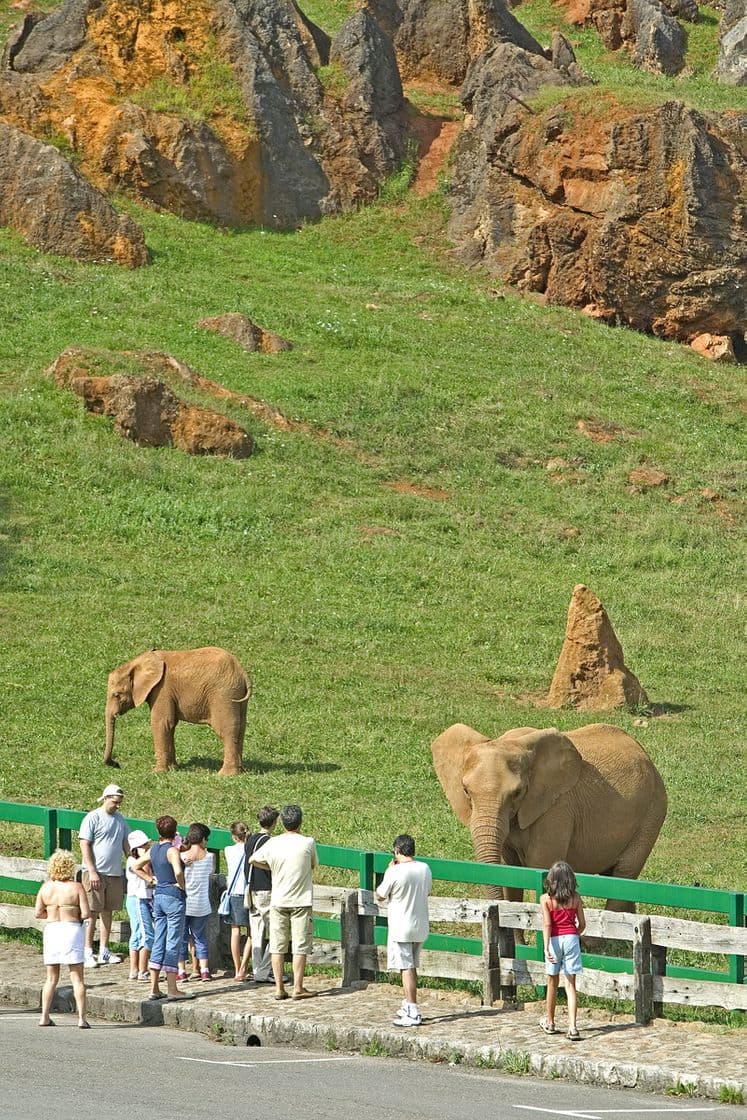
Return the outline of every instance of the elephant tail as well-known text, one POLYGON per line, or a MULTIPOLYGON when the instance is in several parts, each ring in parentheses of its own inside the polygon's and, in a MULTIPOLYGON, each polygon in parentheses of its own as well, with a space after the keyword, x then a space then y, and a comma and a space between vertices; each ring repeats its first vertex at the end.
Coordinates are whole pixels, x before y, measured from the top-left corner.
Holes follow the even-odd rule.
POLYGON ((251 696, 252 692, 252 686, 251 681, 247 677, 245 680, 246 693, 240 698, 233 701, 236 703, 243 703, 248 700, 251 696))

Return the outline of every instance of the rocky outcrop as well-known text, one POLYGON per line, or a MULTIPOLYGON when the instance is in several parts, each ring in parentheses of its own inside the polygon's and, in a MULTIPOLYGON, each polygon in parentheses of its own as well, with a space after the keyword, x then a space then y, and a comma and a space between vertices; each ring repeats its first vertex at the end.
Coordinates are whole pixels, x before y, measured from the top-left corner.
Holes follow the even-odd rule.
POLYGON ((638 679, 624 664, 623 652, 606 612, 597 596, 584 585, 576 585, 568 612, 565 639, 547 699, 551 707, 571 706, 580 710, 608 710, 621 707, 633 708, 648 705, 648 698, 638 679))
POLYGON ((631 29, 630 40, 633 50, 633 58, 637 65, 646 70, 667 75, 674 75, 680 72, 684 64, 687 41, 685 33, 678 20, 669 14, 660 0, 628 0, 627 15, 631 29))
POLYGON ((574 84, 582 84, 589 80, 577 62, 575 54, 571 45, 567 38, 555 29, 552 35, 550 55, 553 67, 559 71, 574 84))
POLYGON ((212 317, 206 317, 197 322, 199 327, 219 334, 236 342, 246 351, 269 354, 292 350, 292 344, 280 336, 257 325, 244 315, 237 312, 230 312, 212 317))
POLYGON ((433 79, 459 85, 464 81, 470 64, 485 50, 501 42, 511 42, 532 53, 543 55, 542 47, 508 9, 503 0, 367 0, 367 8, 394 44, 401 74, 406 78, 433 79))
POLYGON ((694 22, 699 18, 696 0, 560 0, 567 20, 575 25, 595 27, 607 49, 616 50, 624 47, 638 66, 651 72, 672 75, 680 72, 683 67, 687 42, 685 33, 678 20, 685 19, 694 22))
POLYGON ((41 142, 14 127, 0 123, 0 225, 12 226, 33 246, 43 251, 66 255, 88 262, 112 261, 131 268, 148 263, 148 255, 142 230, 128 216, 117 213, 103 194, 91 186, 56 148, 41 142))
POLYGON ((747 0, 727 0, 720 23, 719 32, 719 53, 715 76, 720 83, 737 86, 747 85, 747 0))
POLYGON ((470 116, 454 151, 451 235, 467 259, 483 258, 503 280, 613 323, 626 324, 662 337, 688 341, 705 332, 733 337, 736 349, 744 347, 747 190, 747 169, 742 122, 732 115, 707 116, 676 102, 639 110, 622 107, 609 97, 575 106, 569 101, 538 114, 519 102, 544 82, 558 83, 543 61, 504 44, 477 61, 462 92, 470 116))
MULTIPOLYGON (((69 389, 82 399, 87 411, 113 418, 115 430, 122 436, 142 446, 153 447, 172 446, 193 455, 217 455, 240 459, 248 457, 253 449, 253 438, 240 426, 220 413, 193 405, 181 400, 160 380, 148 374, 116 373, 104 376, 96 371, 96 356, 77 349, 71 349, 62 353, 51 368, 57 387, 69 389)), ((130 364, 138 364, 131 356, 130 364)))
POLYGON ((355 134, 357 147, 362 162, 374 172, 391 171, 398 166, 404 154, 406 134, 401 124, 404 102, 402 84, 392 43, 367 11, 360 10, 349 17, 331 43, 329 63, 339 66, 346 78, 346 86, 340 97, 340 110, 355 134))
POLYGON ((375 198, 381 180, 398 162, 407 145, 404 101, 389 98, 385 109, 378 94, 378 79, 393 58, 391 47, 382 41, 356 58, 355 111, 347 114, 318 78, 329 59, 329 38, 304 17, 293 0, 77 0, 66 0, 51 16, 26 18, 7 46, 0 71, 0 117, 38 135, 58 133, 75 152, 83 172, 104 189, 123 189, 184 216, 214 219, 229 225, 256 223, 285 228, 375 198))

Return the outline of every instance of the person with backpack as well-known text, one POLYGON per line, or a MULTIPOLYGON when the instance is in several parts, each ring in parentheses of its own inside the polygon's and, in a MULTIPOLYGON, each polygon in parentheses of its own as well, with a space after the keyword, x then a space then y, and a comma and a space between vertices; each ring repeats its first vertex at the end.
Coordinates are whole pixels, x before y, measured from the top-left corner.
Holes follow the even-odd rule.
POLYGON ((258 811, 257 818, 260 828, 246 838, 244 846, 246 887, 244 901, 248 913, 250 934, 245 945, 240 967, 241 977, 245 976, 250 954, 252 959, 253 977, 255 983, 269 984, 274 982, 269 945, 269 918, 272 878, 270 870, 250 863, 250 857, 268 842, 276 826, 280 811, 271 806, 264 806, 258 811))

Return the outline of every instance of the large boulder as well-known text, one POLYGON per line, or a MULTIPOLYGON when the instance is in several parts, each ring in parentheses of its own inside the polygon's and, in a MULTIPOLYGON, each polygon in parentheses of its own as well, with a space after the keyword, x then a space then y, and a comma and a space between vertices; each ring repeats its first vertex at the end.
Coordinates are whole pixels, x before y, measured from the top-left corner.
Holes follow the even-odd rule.
POLYGON ((744 349, 747 188, 747 158, 744 147, 744 122, 734 115, 708 116, 677 102, 639 109, 620 106, 610 96, 580 107, 568 101, 537 114, 518 102, 544 82, 558 83, 540 59, 503 44, 477 62, 463 93, 470 115, 453 154, 451 235, 465 257, 483 259, 503 280, 613 323, 621 323, 668 338, 689 341, 703 332, 732 336, 736 350, 744 349))
POLYGON ((264 329, 239 312, 226 312, 216 316, 204 317, 198 321, 197 326, 221 335, 235 342, 248 352, 270 354, 291 350, 292 344, 275 333, 264 329))
POLYGON ((472 61, 485 50, 501 42, 511 42, 532 53, 543 54, 541 46, 509 10, 503 0, 367 0, 367 8, 394 43, 401 73, 408 78, 433 79, 461 85, 472 61))
POLYGON ((0 122, 0 225, 12 226, 32 245, 43 251, 67 255, 90 263, 111 261, 130 267, 145 265, 149 259, 142 230, 127 216, 116 212, 103 194, 88 183, 55 147, 41 142, 15 127, 0 122))
POLYGON ((349 116, 319 80, 319 71, 329 63, 330 40, 303 15, 293 0, 170 0, 169 5, 142 0, 66 0, 51 16, 26 18, 8 43, 0 68, 0 117, 37 135, 58 134, 73 148, 83 173, 104 189, 123 189, 185 216, 212 219, 231 225, 258 223, 284 228, 373 199, 381 182, 406 150, 406 121, 402 106, 383 111, 376 89, 379 76, 395 56, 377 28, 379 50, 358 59, 360 74, 355 113, 349 116))
POLYGON ((548 696, 548 703, 553 707, 571 706, 580 710, 608 710, 621 707, 635 708, 649 704, 646 694, 637 677, 625 666, 622 648, 616 636, 608 616, 598 597, 584 585, 575 586, 568 612, 565 639, 548 696))
POLYGON ((628 0, 627 16, 632 28, 631 40, 633 44, 633 59, 642 69, 671 76, 679 73, 684 64, 687 41, 685 33, 677 19, 670 14, 660 0, 628 0))
POLYGON ((69 389, 81 398, 87 410, 113 418, 115 431, 141 446, 154 447, 172 446, 193 455, 217 455, 234 458, 247 458, 253 450, 253 438, 235 422, 218 412, 193 405, 178 398, 164 382, 151 375, 119 373, 104 376, 96 370, 97 355, 71 347, 61 354, 51 368, 57 387, 69 389))
POLYGON ((331 43, 329 63, 339 66, 345 77, 345 88, 340 97, 340 113, 356 136, 356 156, 376 175, 381 176, 391 172, 399 165, 405 153, 407 133, 404 124, 405 103, 400 75, 392 43, 367 11, 360 10, 349 17, 331 43))
POLYGON ((651 72, 672 75, 680 72, 684 63, 687 40, 679 18, 695 22, 700 18, 695 0, 559 0, 567 20, 573 24, 595 28, 608 50, 617 50, 624 47, 636 65, 651 72))
POLYGON ((719 82, 730 85, 739 86, 747 84, 747 0, 727 0, 720 23, 719 32, 719 53, 715 76, 719 82))

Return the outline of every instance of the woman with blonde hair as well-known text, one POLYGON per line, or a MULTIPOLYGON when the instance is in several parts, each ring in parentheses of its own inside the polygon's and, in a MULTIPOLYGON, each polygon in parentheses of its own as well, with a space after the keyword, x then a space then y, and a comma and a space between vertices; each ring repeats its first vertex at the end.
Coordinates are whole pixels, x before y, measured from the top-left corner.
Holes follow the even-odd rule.
POLYGON ((83 979, 84 945, 84 923, 90 919, 90 910, 86 894, 82 884, 74 881, 76 866, 71 851, 59 849, 48 860, 48 881, 43 884, 36 897, 34 916, 47 921, 43 934, 43 958, 47 974, 43 988, 40 1026, 54 1026, 50 1011, 59 980, 61 964, 66 964, 69 969, 78 1016, 78 1028, 88 1029, 90 1025, 86 1020, 86 991, 83 979))

